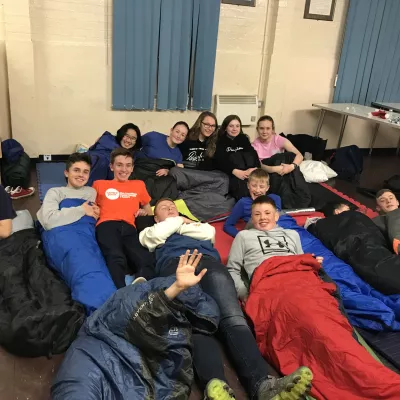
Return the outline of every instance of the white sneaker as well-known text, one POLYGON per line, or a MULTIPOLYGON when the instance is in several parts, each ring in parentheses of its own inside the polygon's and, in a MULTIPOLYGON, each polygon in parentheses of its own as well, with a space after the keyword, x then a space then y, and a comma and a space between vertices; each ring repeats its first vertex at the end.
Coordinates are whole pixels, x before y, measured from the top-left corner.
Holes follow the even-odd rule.
POLYGON ((10 194, 12 192, 13 188, 11 186, 7 186, 6 188, 5 186, 5 191, 10 194))
POLYGON ((139 283, 141 283, 148 282, 146 281, 148 280, 143 277, 139 277, 135 279, 132 283, 132 285, 139 283))

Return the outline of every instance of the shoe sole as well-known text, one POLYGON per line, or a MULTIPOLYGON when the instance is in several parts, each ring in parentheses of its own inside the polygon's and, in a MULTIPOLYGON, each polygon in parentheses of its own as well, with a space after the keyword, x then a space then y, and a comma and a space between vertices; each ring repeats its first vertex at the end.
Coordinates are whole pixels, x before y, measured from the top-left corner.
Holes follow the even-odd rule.
POLYGON ((227 383, 218 379, 212 379, 207 385, 204 394, 204 400, 225 400, 236 399, 232 391, 227 384, 227 383))
POLYGON ((14 197, 10 196, 12 200, 16 200, 32 196, 35 192, 32 192, 32 193, 16 197, 14 197))
POLYGON ((305 367, 301 367, 293 373, 285 378, 289 378, 285 383, 285 387, 282 388, 280 393, 274 396, 271 400, 299 400, 305 398, 305 396, 309 394, 309 389, 312 382, 313 377, 313 373, 309 368, 305 367), (300 380, 296 383, 294 381, 300 376, 300 380), (295 386, 291 389, 289 387, 293 385, 295 386))
POLYGON ((140 283, 148 282, 147 281, 146 279, 142 277, 139 277, 135 279, 131 284, 132 285, 140 283))

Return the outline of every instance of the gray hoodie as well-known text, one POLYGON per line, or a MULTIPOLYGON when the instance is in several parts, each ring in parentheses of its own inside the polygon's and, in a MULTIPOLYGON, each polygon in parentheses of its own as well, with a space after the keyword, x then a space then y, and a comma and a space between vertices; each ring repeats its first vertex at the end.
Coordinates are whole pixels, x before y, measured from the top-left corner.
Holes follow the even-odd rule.
POLYGON ((286 256, 290 255, 303 254, 303 250, 301 244, 299 235, 296 231, 289 229, 284 229, 278 226, 268 231, 261 231, 256 229, 244 230, 238 233, 232 245, 227 265, 229 271, 234 281, 238 296, 241 300, 248 295, 248 290, 241 276, 241 271, 243 267, 250 279, 254 271, 261 263, 269 258, 276 256, 286 256))

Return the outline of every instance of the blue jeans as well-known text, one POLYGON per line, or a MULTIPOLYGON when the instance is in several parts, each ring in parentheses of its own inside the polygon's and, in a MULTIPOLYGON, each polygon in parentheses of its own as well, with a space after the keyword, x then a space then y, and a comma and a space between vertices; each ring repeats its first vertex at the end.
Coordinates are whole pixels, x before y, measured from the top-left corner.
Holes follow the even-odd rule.
MULTIPOLYGON (((269 375, 276 375, 275 371, 264 359, 259 351, 253 334, 248 325, 239 303, 234 283, 226 267, 212 257, 208 256, 203 256, 197 268, 197 273, 206 267, 207 271, 200 284, 204 292, 213 298, 219 306, 221 316, 218 335, 227 348, 229 355, 246 390, 252 398, 256 398, 257 391, 260 384, 269 375)), ((216 350, 215 345, 211 341, 216 339, 211 337, 209 346, 204 343, 208 339, 203 337, 201 342, 203 347, 194 351, 194 367, 202 385, 212 378, 222 378, 213 375, 221 374, 217 359, 220 354, 214 354, 216 350), (215 372, 212 370, 215 364, 215 372)), ((160 272, 161 276, 174 275, 180 258, 172 258, 160 272)), ((194 339, 194 346, 199 343, 198 339, 194 339)))

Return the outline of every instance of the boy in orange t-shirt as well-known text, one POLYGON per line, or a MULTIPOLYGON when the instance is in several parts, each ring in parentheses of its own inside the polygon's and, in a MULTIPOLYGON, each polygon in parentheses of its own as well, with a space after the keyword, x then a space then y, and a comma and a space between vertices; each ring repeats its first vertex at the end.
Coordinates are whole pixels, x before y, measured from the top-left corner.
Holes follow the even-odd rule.
POLYGON ((93 187, 97 193, 96 203, 100 208, 100 216, 97 223, 96 230, 97 240, 105 259, 112 278, 117 288, 125 287, 125 276, 134 272, 137 276, 152 279, 154 275, 154 256, 140 244, 135 224, 135 218, 140 215, 152 215, 150 204, 151 198, 146 189, 144 182, 139 180, 128 180, 133 170, 133 157, 129 150, 122 148, 117 148, 111 152, 110 168, 114 173, 114 180, 99 180, 94 182, 93 187))

